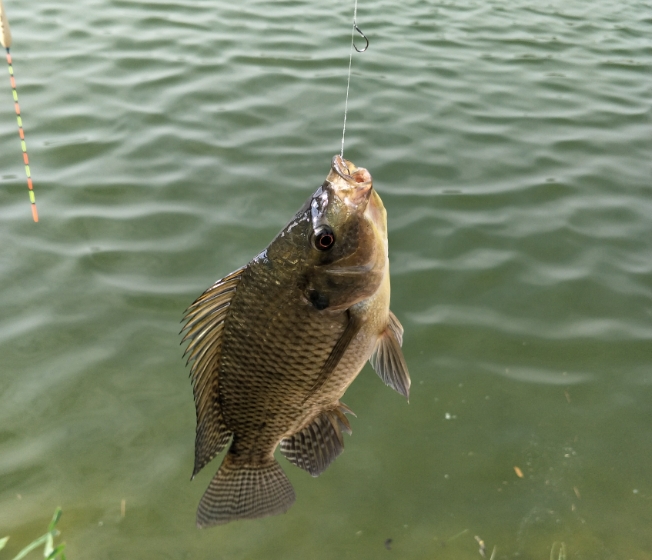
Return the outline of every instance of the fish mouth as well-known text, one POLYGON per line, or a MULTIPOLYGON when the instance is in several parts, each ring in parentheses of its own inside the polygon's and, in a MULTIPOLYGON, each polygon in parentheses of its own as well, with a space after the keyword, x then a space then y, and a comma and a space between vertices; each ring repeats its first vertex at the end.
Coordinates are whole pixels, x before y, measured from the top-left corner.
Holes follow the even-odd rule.
POLYGON ((335 194, 344 202, 348 205, 364 211, 373 189, 373 184, 371 175, 366 168, 359 168, 349 161, 344 159, 339 155, 335 155, 332 159, 331 170, 326 180, 333 185, 335 194))
POLYGON ((386 213, 382 202, 378 194, 373 188, 372 176, 367 169, 359 167, 339 155, 335 155, 332 159, 331 170, 327 179, 332 185, 336 195, 351 208, 358 212, 363 213, 366 218, 374 223, 381 235, 386 236, 386 213))
POLYGON ((339 155, 335 155, 332 159, 331 169, 348 183, 358 187, 365 187, 368 185, 371 189, 372 179, 371 175, 366 168, 359 168, 349 161, 339 155))

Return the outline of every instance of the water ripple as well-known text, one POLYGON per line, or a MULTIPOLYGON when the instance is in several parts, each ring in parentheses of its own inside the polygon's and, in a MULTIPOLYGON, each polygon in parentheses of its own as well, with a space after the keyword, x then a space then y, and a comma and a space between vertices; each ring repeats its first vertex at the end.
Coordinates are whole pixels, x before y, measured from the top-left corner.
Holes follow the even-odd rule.
MULTIPOLYGON (((367 442, 350 449, 317 489, 296 476, 300 499, 292 513, 267 524, 227 527, 220 554, 286 558, 289 546, 302 556, 371 558, 387 527, 407 526, 401 555, 437 555, 432 538, 476 526, 516 550, 512 528, 527 522, 528 500, 547 504, 550 489, 533 477, 503 484, 523 450, 536 454, 532 433, 550 443, 541 453, 552 458, 575 437, 588 468, 566 471, 559 487, 589 486, 582 502, 573 492, 556 510, 576 513, 622 558, 641 558, 649 517, 642 498, 650 449, 649 412, 652 270, 650 178, 652 174, 650 2, 513 1, 380 2, 359 6, 358 21, 372 41, 370 50, 354 58, 345 156, 369 168, 389 213, 392 307, 405 326, 405 351, 414 381, 410 411, 390 411, 393 396, 372 376, 361 375, 349 394, 370 417, 355 430, 367 442), (358 521, 370 521, 354 540, 334 528, 358 521), (350 468, 369 476, 370 492, 350 485, 350 468), (441 429, 446 406, 464 412, 441 429), (322 520, 345 503, 351 516, 322 520), (288 534, 314 536, 308 546, 288 534), (464 486, 443 473, 465 474, 464 486), (619 533, 613 511, 629 526, 619 533), (402 449, 387 454, 387 437, 402 449), (251 526, 261 544, 252 551, 251 526)), ((185 532, 202 489, 185 486, 192 456, 193 406, 177 336, 182 311, 207 285, 257 255, 324 178, 332 155, 340 150, 352 7, 336 3, 187 0, 43 2, 10 5, 14 62, 41 222, 32 224, 12 103, 0 104, 0 281, 1 285, 0 370, 0 524, 14 535, 28 534, 50 505, 62 503, 71 516, 70 556, 150 558, 153 545, 190 557, 214 555, 214 535, 185 532), (118 495, 128 496, 128 518, 120 522, 118 495)), ((541 542, 517 545, 523 555, 538 556, 560 536, 543 530, 541 542)))

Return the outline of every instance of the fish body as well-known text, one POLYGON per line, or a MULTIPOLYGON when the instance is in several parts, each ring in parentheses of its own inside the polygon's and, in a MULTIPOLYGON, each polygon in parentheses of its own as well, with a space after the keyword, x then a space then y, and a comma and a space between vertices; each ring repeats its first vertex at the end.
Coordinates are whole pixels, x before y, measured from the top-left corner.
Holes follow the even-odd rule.
POLYGON ((389 309, 390 291, 387 245, 386 212, 367 171, 335 155, 328 178, 261 254, 211 287, 191 305, 186 315, 186 336, 197 415, 194 475, 230 443, 229 450, 199 504, 197 522, 201 527, 285 512, 296 499, 291 485, 273 454, 278 445, 288 460, 316 477, 343 451, 342 431, 351 433, 346 414, 352 412, 339 400, 368 359, 384 382, 408 398, 410 379, 401 350, 403 328, 389 309))

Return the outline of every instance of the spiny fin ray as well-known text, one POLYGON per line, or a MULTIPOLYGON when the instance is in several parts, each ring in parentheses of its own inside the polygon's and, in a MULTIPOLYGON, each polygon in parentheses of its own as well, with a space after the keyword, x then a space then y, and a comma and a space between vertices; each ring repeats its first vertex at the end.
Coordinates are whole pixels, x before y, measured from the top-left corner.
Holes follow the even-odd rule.
POLYGON ((193 477, 226 446, 232 434, 224 423, 218 399, 218 371, 221 353, 223 327, 231 301, 236 292, 244 268, 240 268, 214 284, 199 297, 188 309, 184 318, 186 322, 183 331, 188 331, 182 341, 190 341, 186 351, 189 355, 188 362, 192 362, 190 373, 196 409, 197 423, 195 445, 195 462, 193 472, 193 477))

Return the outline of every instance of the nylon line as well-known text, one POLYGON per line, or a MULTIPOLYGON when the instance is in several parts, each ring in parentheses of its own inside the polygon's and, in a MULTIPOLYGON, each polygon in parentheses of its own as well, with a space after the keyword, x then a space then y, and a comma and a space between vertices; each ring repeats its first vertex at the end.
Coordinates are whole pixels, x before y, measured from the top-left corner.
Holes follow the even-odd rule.
POLYGON ((351 40, 347 82, 344 115, 342 139, 340 156, 343 158, 344 150, 344 143, 348 108, 348 104, 350 85, 351 78, 352 60, 354 48, 354 35, 356 27, 357 7, 357 0, 355 0, 354 7, 353 23, 351 30, 351 40))

